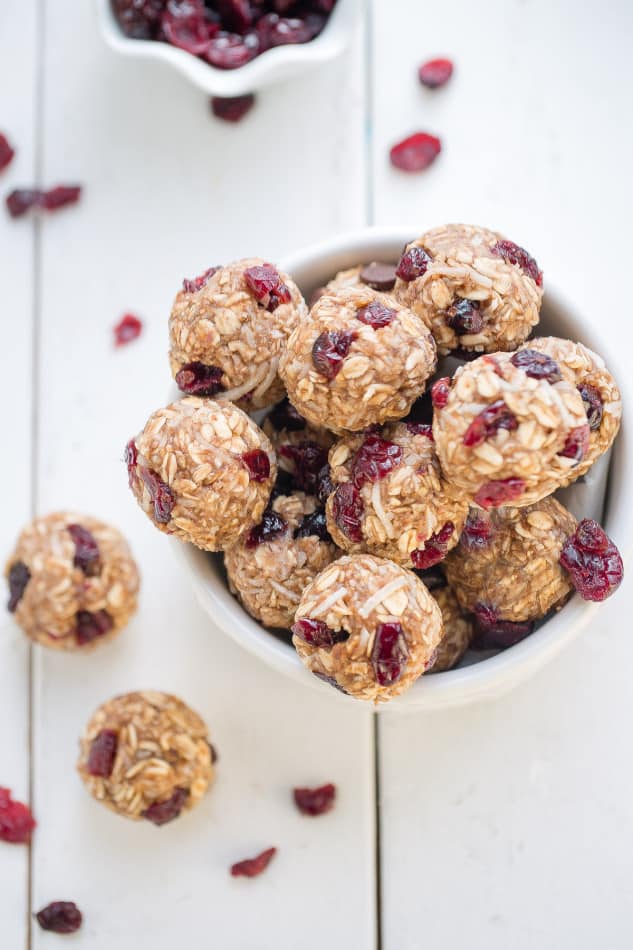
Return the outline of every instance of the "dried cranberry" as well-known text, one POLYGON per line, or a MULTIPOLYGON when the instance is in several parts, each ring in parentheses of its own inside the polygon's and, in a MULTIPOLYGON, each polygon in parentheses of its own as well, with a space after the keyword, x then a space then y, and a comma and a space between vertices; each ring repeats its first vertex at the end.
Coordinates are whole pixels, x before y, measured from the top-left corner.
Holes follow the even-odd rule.
POLYGON ((270 460, 268 454, 259 448, 245 453, 241 457, 242 461, 248 469, 251 480, 260 483, 265 482, 270 476, 270 460))
POLYGON ((191 279, 183 278, 183 290, 188 293, 195 293, 204 287, 208 281, 220 268, 216 266, 209 268, 196 278, 191 279))
POLYGON ((406 282, 410 282, 422 276, 426 273, 428 266, 432 263, 432 259, 428 253, 423 248, 416 246, 404 250, 396 269, 396 276, 406 282))
POLYGON ((397 622, 385 622, 377 626, 371 659, 377 683, 381 686, 388 686, 394 683, 400 678, 409 655, 408 647, 402 625, 397 622))
POLYGON ((264 512, 261 522, 252 528, 246 537, 245 544, 247 548, 253 548, 264 542, 276 540, 286 532, 288 525, 284 518, 271 508, 267 508, 264 512))
POLYGON ((371 262, 363 267, 359 274, 359 280, 363 283, 378 291, 389 291, 395 286, 396 272, 395 265, 378 262, 371 262))
POLYGON ((346 695, 349 695, 345 689, 340 685, 334 677, 325 674, 319 671, 311 670, 312 674, 323 682, 324 682, 346 695))
POLYGON ((104 729, 100 731, 91 744, 87 765, 87 770, 90 775, 108 778, 112 773, 118 745, 118 733, 110 729, 104 729))
POLYGON ((267 418, 278 433, 283 430, 290 431, 300 431, 306 428, 306 421, 286 397, 269 412, 267 418))
POLYGON ((172 490, 155 472, 145 467, 140 467, 139 473, 150 495, 153 507, 154 520, 160 524, 166 524, 170 521, 172 511, 176 503, 176 499, 172 490))
POLYGON ((407 172, 419 172, 430 166, 440 153, 441 149, 440 139, 426 132, 418 132, 397 143, 390 149, 390 159, 393 166, 407 172))
POLYGON ((564 457, 573 459, 577 462, 581 461, 584 457, 589 447, 590 431, 590 425, 586 424, 570 430, 563 448, 558 454, 564 457))
POLYGON ((4 170, 11 162, 15 154, 15 151, 4 134, 0 133, 0 171, 4 170))
POLYGON ((446 311, 446 319, 449 326, 458 335, 478 334, 482 330, 484 323, 483 316, 480 311, 480 302, 476 300, 472 300, 465 298, 455 297, 453 303, 446 311))
POLYGON ((294 481, 299 489, 313 495, 317 491, 318 474, 327 462, 327 450, 313 441, 307 440, 297 445, 287 444, 281 444, 278 449, 280 456, 292 460, 294 464, 294 481))
POLYGON ((319 816, 331 810, 334 805, 336 794, 336 788, 334 784, 330 783, 314 788, 294 788, 293 795, 296 806, 302 814, 313 816, 319 816))
POLYGON ((492 522, 488 516, 480 512, 472 510, 469 514, 466 521, 460 537, 460 545, 469 551, 473 551, 480 550, 487 547, 491 542, 494 532, 492 522))
POLYGON ((535 259, 523 248, 510 241, 503 240, 496 243, 491 249, 492 253, 502 258, 507 262, 514 265, 518 265, 527 275, 533 279, 538 286, 542 286, 543 280, 543 275, 535 259))
POLYGON ((474 608, 476 621, 475 628, 475 637, 472 644, 473 648, 481 650, 498 649, 505 649, 514 645, 524 639, 534 631, 534 621, 510 621, 498 619, 496 611, 491 605, 484 603, 477 603, 474 608))
POLYGON ((0 840, 11 843, 29 843, 36 823, 28 806, 12 799, 10 789, 0 787, 0 840))
POLYGON ((453 65, 450 59, 438 58, 426 62, 419 67, 418 74, 420 83, 430 89, 434 89, 442 86, 451 78, 453 71, 453 65))
POLYGON ((211 65, 221 69, 233 69, 241 67, 258 55, 260 51, 260 43, 256 34, 252 32, 248 33, 243 36, 232 32, 221 31, 211 38, 204 54, 205 58, 211 65))
POLYGON ((573 585, 583 599, 593 601, 603 601, 619 587, 623 577, 623 564, 621 556, 617 548, 596 521, 584 518, 578 525, 573 535, 567 539, 563 545, 560 557, 560 563, 569 573, 573 585))
POLYGON ((420 435, 434 441, 432 426, 429 424, 411 421, 406 421, 407 430, 413 435, 420 435))
POLYGON ((249 0, 216 0, 215 5, 222 21, 223 26, 230 30, 240 33, 244 33, 253 25, 254 19, 254 7, 249 0))
POLYGON ((162 14, 166 5, 166 0, 112 0, 113 11, 122 30, 128 38, 139 39, 155 39, 162 14))
POLYGON ((397 315, 395 310, 386 306, 377 300, 357 310, 356 317, 363 323, 370 326, 375 330, 382 328, 390 324, 397 315))
POLYGON ((533 349, 527 348, 518 351, 512 355, 510 362, 516 367, 520 368, 525 372, 527 376, 537 379, 543 379, 552 384, 561 380, 562 376, 559 365, 549 355, 533 349))
POLYGON ((325 18, 317 14, 308 14, 303 17, 281 17, 276 13, 267 13, 257 21, 256 28, 260 43, 263 50, 276 46, 300 44, 308 42, 321 32, 325 24, 325 18))
POLYGON ((343 534, 353 543, 358 543, 362 541, 361 521, 364 505, 359 491, 351 481, 338 485, 334 493, 333 500, 332 513, 336 524, 343 534))
POLYGON ((253 107, 255 103, 255 96, 252 94, 244 94, 244 95, 232 97, 212 97, 210 101, 213 115, 218 118, 233 123, 237 123, 247 115, 253 107))
POLYGON ((230 871, 231 875, 235 877, 241 876, 250 878, 258 876, 267 868, 277 851, 275 846, 264 851, 252 859, 246 859, 236 863, 231 866, 230 871))
POLYGON ((289 288, 282 280, 276 269, 270 263, 259 266, 254 266, 244 271, 245 282, 259 303, 271 313, 280 305, 288 303, 292 300, 289 288))
POLYGON ((58 186, 42 193, 38 202, 38 206, 48 211, 53 211, 71 204, 75 204, 79 201, 81 194, 81 186, 58 186))
POLYGON ((383 479, 395 468, 400 464, 403 456, 403 450, 401 446, 382 438, 376 434, 370 434, 365 439, 355 456, 352 468, 352 479, 355 487, 359 489, 367 482, 375 482, 383 479))
POLYGON ((325 464, 317 475, 316 484, 316 498, 323 504, 325 504, 329 496, 334 490, 334 484, 331 478, 331 470, 329 464, 325 464))
POLYGON ((453 535, 455 528, 453 522, 448 521, 438 532, 430 537, 425 543, 423 548, 417 549, 411 552, 411 560, 415 568, 419 570, 423 570, 431 567, 443 560, 448 552, 448 545, 453 535))
POLYGON ((213 396, 225 389, 221 381, 224 372, 219 366, 208 365, 198 361, 194 361, 183 365, 176 375, 175 380, 178 387, 181 391, 190 395, 205 396, 213 396))
POLYGON ((160 826, 173 820, 179 816, 186 801, 189 795, 189 791, 181 787, 177 787, 169 799, 159 802, 155 802, 142 812, 142 816, 156 825, 160 826))
POLYGON ((128 475, 128 481, 131 488, 133 486, 136 480, 136 468, 138 457, 137 447, 133 438, 127 444, 124 451, 124 461, 127 467, 128 475))
POLYGON ((82 924, 82 915, 75 903, 64 901, 55 901, 46 906, 35 915, 39 925, 43 930, 61 934, 69 934, 78 931, 82 924))
POLYGON ((492 480, 485 483, 481 486, 474 497, 475 503, 487 510, 491 508, 499 507, 520 497, 525 489, 525 483, 523 479, 512 477, 502 480, 492 480))
POLYGON ((206 17, 203 3, 199 0, 169 0, 167 7, 161 19, 161 27, 164 37, 170 44, 180 48, 196 56, 204 54, 209 44, 210 36, 215 30, 210 28, 206 17))
POLYGON ((90 531, 84 527, 78 524, 70 524, 67 529, 73 540, 75 545, 74 565, 80 569, 87 577, 97 576, 101 569, 99 545, 90 531))
POLYGON ((325 513, 323 509, 316 509, 313 513, 305 515, 299 525, 295 530, 294 537, 298 538, 314 536, 318 537, 320 540, 330 542, 331 538, 328 532, 325 513))
POLYGON ((76 627, 75 632, 77 643, 80 646, 90 643, 109 632, 113 626, 113 621, 110 615, 107 611, 103 610, 92 612, 84 610, 79 610, 76 616, 76 627))
POLYGON ((445 408, 448 402, 450 391, 451 381, 449 377, 443 377, 436 381, 431 388, 431 398, 434 407, 440 409, 445 408))
POLYGON ((350 331, 325 331, 316 338, 312 350, 312 362, 318 372, 329 380, 334 379, 340 370, 343 362, 349 352, 351 345, 357 337, 357 333, 350 331))
POLYGON ((117 347, 128 343, 139 337, 143 328, 143 324, 141 320, 133 314, 127 313, 121 319, 114 327, 115 344, 117 347))
POLYGON ((10 567, 8 576, 9 594, 9 600, 7 606, 8 611, 12 613, 16 610, 18 605, 21 600, 27 585, 31 577, 31 573, 28 567, 22 562, 17 561, 10 567))
POLYGON ((15 189, 5 198, 7 208, 11 217, 17 218, 23 215, 38 203, 40 192, 35 190, 19 189, 15 189))
POLYGON ((464 445, 470 447, 476 446, 488 439, 493 437, 499 429, 511 431, 518 428, 518 422, 515 415, 510 411, 503 400, 497 400, 484 409, 475 417, 466 430, 462 440, 464 445))
POLYGON ((603 415, 603 401, 600 391, 595 387, 590 384, 585 383, 577 387, 583 401, 589 426, 592 431, 598 430, 601 424, 603 415))
POLYGON ((336 644, 347 640, 349 636, 348 632, 344 630, 332 630, 325 622, 308 618, 303 618, 296 621, 291 628, 293 634, 303 641, 316 648, 331 648, 336 644))

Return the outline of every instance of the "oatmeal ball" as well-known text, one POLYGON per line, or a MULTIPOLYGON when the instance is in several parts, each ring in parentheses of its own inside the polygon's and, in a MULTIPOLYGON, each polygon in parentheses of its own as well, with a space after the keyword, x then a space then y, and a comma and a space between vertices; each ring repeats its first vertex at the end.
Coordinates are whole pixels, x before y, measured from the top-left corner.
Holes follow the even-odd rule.
POLYGON ((68 512, 59 512, 35 519, 21 533, 5 568, 9 589, 8 609, 30 639, 45 646, 60 650, 88 649, 116 636, 136 611, 139 585, 139 572, 126 541, 116 529, 92 517, 68 512))
POLYGON ((171 371, 180 389, 190 395, 220 396, 228 400, 245 399, 245 407, 256 408, 268 405, 282 397, 284 390, 277 376, 279 359, 291 332, 308 313, 301 293, 291 278, 260 258, 247 258, 222 267, 212 268, 195 280, 185 280, 174 302, 169 322, 171 371))
POLYGON ((589 428, 582 398, 576 387, 563 378, 556 363, 524 360, 520 352, 482 356, 459 368, 452 380, 440 379, 432 388, 434 411, 433 431, 442 469, 447 480, 480 507, 489 508, 507 504, 518 506, 534 504, 574 478, 573 471, 584 457, 588 443, 589 428))
POLYGON ((341 438, 330 452, 329 460, 334 491, 327 500, 328 529, 336 544, 352 553, 367 552, 393 560, 404 567, 424 569, 438 563, 457 542, 468 512, 468 503, 459 496, 443 478, 430 426, 411 421, 385 424, 380 430, 362 434, 350 434, 341 438))
POLYGON ((469 351, 486 352, 514 350, 525 340, 538 321, 542 297, 542 274, 536 262, 527 251, 493 231, 465 224, 449 224, 431 230, 406 246, 396 270, 397 278, 394 294, 401 304, 413 310, 432 331, 440 354, 444 355, 457 348, 469 351))
POLYGON ((327 464, 328 451, 334 440, 333 435, 324 428, 311 425, 302 417, 286 397, 272 409, 263 422, 263 430, 271 441, 277 457, 277 463, 280 477, 287 477, 288 484, 314 495, 318 490, 319 475, 327 464))
POLYGON ((342 288, 364 286, 368 286, 377 291, 386 292, 392 291, 396 282, 396 264, 375 261, 364 265, 360 265, 338 272, 327 284, 325 290, 330 291, 336 291, 342 288))
POLYGON ((311 309, 309 318, 298 326, 291 336, 280 364, 280 374, 286 385, 291 402, 308 421, 336 432, 360 430, 369 425, 399 418, 406 414, 415 398, 421 393, 436 364, 436 351, 432 337, 420 319, 389 296, 365 287, 349 287, 322 296, 311 309))
POLYGON ((578 389, 583 401, 590 430, 588 448, 584 457, 570 472, 568 481, 573 481, 585 474, 597 459, 611 447, 620 428, 622 409, 621 395, 613 377, 606 367, 602 358, 582 344, 554 337, 545 337, 532 339, 521 350, 541 353, 555 361, 563 377, 578 389))
POLYGON ((390 561, 368 555, 353 555, 340 558, 318 575, 303 592, 293 627, 293 643, 303 663, 310 672, 353 697, 376 702, 385 702, 404 692, 428 667, 443 633, 441 611, 424 585, 412 571, 406 571, 390 561))
POLYGON ((563 544, 575 532, 576 520, 555 498, 549 497, 531 506, 519 508, 505 507, 489 513, 473 510, 467 521, 459 544, 448 556, 444 564, 447 579, 463 609, 477 615, 483 622, 500 621, 522 622, 536 620, 564 604, 573 589, 568 573, 558 564, 563 544))
POLYGON ((436 659, 429 672, 434 673, 445 672, 455 667, 465 654, 473 638, 473 626, 472 619, 465 615, 460 607, 455 594, 449 586, 435 588, 432 593, 441 611, 444 630, 444 634, 437 648, 436 659))
POLYGON ((206 550, 222 550, 236 541, 260 520, 269 498, 276 473, 274 453, 268 438, 242 410, 228 402, 186 397, 152 414, 140 434, 128 442, 125 453, 130 487, 139 504, 158 529, 206 550))
POLYGON ((279 495, 265 511, 262 521, 249 532, 244 539, 225 552, 224 560, 231 592, 237 595, 249 614, 267 626, 277 628, 290 629, 303 591, 316 575, 331 563, 340 553, 328 535, 324 512, 315 498, 299 491, 289 495, 279 495))
POLYGON ((81 778, 92 796, 120 815, 136 820, 145 819, 157 825, 165 824, 196 805, 204 795, 214 778, 215 751, 208 741, 208 730, 202 719, 177 697, 162 692, 146 690, 117 696, 100 706, 89 721, 80 740, 80 755, 77 767, 81 778))

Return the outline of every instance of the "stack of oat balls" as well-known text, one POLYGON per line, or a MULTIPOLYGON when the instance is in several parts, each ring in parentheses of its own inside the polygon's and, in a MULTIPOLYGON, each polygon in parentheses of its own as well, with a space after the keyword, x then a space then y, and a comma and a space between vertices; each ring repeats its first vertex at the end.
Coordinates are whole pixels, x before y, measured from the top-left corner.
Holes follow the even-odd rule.
POLYGON ((251 616, 270 628, 291 631, 293 644, 309 672, 355 698, 383 703, 404 692, 420 675, 446 671, 458 663, 468 648, 503 650, 529 635, 538 621, 562 607, 574 591, 587 600, 602 601, 617 588, 623 575, 620 553, 594 520, 577 521, 552 495, 583 475, 611 445, 620 426, 621 402, 617 385, 600 358, 578 342, 531 335, 539 320, 544 281, 536 261, 522 248, 491 231, 474 226, 448 225, 430 230, 406 246, 397 264, 374 261, 337 274, 314 294, 309 309, 291 276, 259 258, 237 261, 184 281, 170 316, 170 365, 183 398, 155 412, 126 448, 129 485, 139 504, 158 529, 210 552, 222 552, 231 589, 251 616), (451 379, 441 364, 448 355, 457 369, 451 379))

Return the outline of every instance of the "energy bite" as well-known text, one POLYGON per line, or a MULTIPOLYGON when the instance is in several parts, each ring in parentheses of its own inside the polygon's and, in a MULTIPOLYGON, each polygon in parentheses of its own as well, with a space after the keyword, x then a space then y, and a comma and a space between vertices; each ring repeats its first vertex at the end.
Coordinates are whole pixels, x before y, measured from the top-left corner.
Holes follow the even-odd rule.
POLYGON ((8 609, 29 638, 44 646, 59 650, 87 649, 114 638, 128 622, 136 610, 139 585, 139 572, 126 541, 116 529, 92 517, 68 512, 59 512, 35 519, 22 532, 5 568, 9 589, 8 609))
POLYGON ((446 585, 433 589, 432 594, 441 611, 444 630, 444 634, 437 648, 436 659, 428 673, 436 673, 445 672, 455 667, 465 654, 473 638, 474 631, 472 619, 464 614, 453 591, 450 586, 446 585))
POLYGON ((80 740, 80 755, 77 767, 82 780, 92 796, 120 815, 136 820, 145 819, 157 825, 165 824, 196 805, 204 795, 214 778, 215 753, 208 740, 208 729, 200 717, 178 698, 162 692, 146 690, 117 696, 100 706, 89 721, 80 740))
POLYGON ((437 381, 432 388, 434 411, 433 429, 439 458, 446 479, 477 505, 486 509, 508 504, 519 506, 534 504, 574 478, 574 469, 586 456, 590 431, 582 398, 576 387, 566 380, 555 361, 526 360, 520 351, 482 356, 458 368, 452 381, 446 378, 437 381))
POLYGON ((216 396, 232 401, 243 400, 246 407, 255 409, 276 402, 283 394, 283 387, 277 377, 279 359, 291 332, 307 314, 307 308, 298 287, 290 277, 259 258, 248 258, 217 268, 211 268, 198 278, 185 281, 173 304, 169 322, 171 371, 180 390, 189 395, 216 396))
POLYGON ((339 546, 351 552, 366 552, 391 559, 403 567, 423 569, 438 563, 457 542, 468 511, 468 503, 457 495, 443 477, 430 426, 413 422, 397 422, 360 434, 350 434, 341 438, 330 452, 329 459, 334 492, 328 498, 326 510, 330 535, 339 546))
POLYGON ((270 440, 276 453, 279 474, 285 473, 289 479, 289 483, 301 490, 313 494, 318 490, 319 475, 327 463, 328 451, 334 440, 333 435, 324 428, 310 425, 291 404, 286 397, 268 413, 262 425, 263 430, 270 440))
POLYGON ((423 584, 412 571, 407 571, 390 561, 368 555, 343 556, 329 566, 310 583, 303 593, 293 627, 293 643, 304 665, 315 675, 355 698, 375 702, 385 702, 404 692, 428 667, 443 633, 440 609, 423 584))
POLYGON ((193 397, 186 397, 152 414, 140 434, 128 442, 125 454, 130 487, 140 506, 159 530, 209 551, 222 550, 235 542, 260 520, 269 498, 276 474, 275 455, 268 438, 244 412, 232 403, 193 397))
POLYGON ((426 382, 436 366, 436 352, 433 338, 420 319, 388 295, 376 292, 369 287, 347 287, 321 296, 311 309, 309 318, 298 326, 292 334, 280 363, 280 373, 293 406, 313 425, 322 426, 335 432, 354 431, 406 415, 414 399, 423 392, 426 382))
POLYGON ((300 492, 276 496, 264 513, 263 519, 242 540, 225 552, 224 560, 231 592, 236 594, 249 614, 267 626, 286 629, 290 628, 303 591, 316 575, 331 563, 340 553, 332 542, 327 531, 324 511, 315 498, 300 492))
POLYGON ((475 226, 460 224, 448 224, 428 231, 405 247, 396 270, 397 277, 394 294, 400 303, 414 311, 432 331, 440 354, 445 355, 455 349, 478 352, 510 351, 516 349, 527 337, 538 321, 543 292, 541 270, 528 252, 495 232, 475 226))

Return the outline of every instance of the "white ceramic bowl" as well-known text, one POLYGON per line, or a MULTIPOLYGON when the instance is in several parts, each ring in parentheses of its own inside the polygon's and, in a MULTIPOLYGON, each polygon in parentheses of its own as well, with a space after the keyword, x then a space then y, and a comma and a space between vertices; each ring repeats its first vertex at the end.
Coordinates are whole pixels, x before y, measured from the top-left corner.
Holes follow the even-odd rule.
MULTIPOLYGON (((382 707, 381 711, 450 707, 501 694, 515 686, 555 656, 589 623, 599 605, 586 603, 576 594, 564 609, 526 639, 502 653, 452 671, 421 677, 406 694, 382 707)), ((354 701, 317 680, 304 669, 292 646, 269 632, 247 614, 229 592, 218 555, 210 555, 191 546, 172 541, 192 580, 197 597, 213 623, 245 648, 279 671, 311 687, 324 691, 330 699, 348 703, 354 701)), ((339 270, 373 260, 397 260, 404 244, 420 231, 419 226, 406 230, 369 229, 346 235, 307 249, 279 262, 280 266, 294 277, 306 297, 339 270)), ((604 506, 603 523, 626 559, 633 535, 633 508, 625 484, 625 472, 631 468, 633 450, 627 431, 622 429, 612 453, 607 488, 606 463, 593 479, 575 489, 568 489, 564 500, 578 517, 598 516, 604 506)), ((546 290, 539 333, 557 335, 583 342, 601 354, 618 380, 627 404, 626 369, 605 346, 597 326, 592 326, 591 319, 573 310, 552 287, 546 275, 546 290)))
POLYGON ((338 0, 336 5, 322 33, 313 40, 304 44, 278 46, 265 52, 243 66, 233 70, 220 70, 181 49, 166 43, 128 38, 122 32, 112 11, 110 0, 96 0, 99 24, 102 35, 111 48, 122 54, 138 58, 161 60, 182 73, 208 95, 228 97, 254 92, 271 83, 288 79, 312 67, 334 59, 342 53, 350 40, 355 22, 360 10, 361 0, 338 0))

